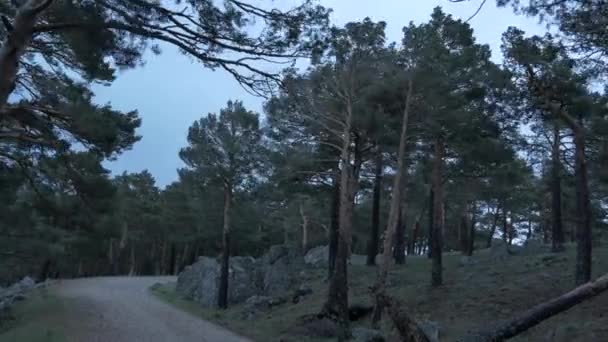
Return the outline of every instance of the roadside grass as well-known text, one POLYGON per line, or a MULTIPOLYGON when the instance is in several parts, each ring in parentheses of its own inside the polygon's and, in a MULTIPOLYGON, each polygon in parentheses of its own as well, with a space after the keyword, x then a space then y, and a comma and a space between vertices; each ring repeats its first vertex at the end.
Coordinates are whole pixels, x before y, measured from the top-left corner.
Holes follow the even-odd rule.
MULTIPOLYGON (((431 261, 423 257, 412 257, 407 259, 406 265, 395 267, 388 277, 388 292, 403 301, 418 320, 430 320, 436 322, 440 328, 441 341, 454 341, 471 331, 491 326, 572 289, 574 285, 574 268, 576 245, 568 245, 565 253, 539 253, 498 257, 485 250, 478 251, 469 264, 461 264, 460 254, 444 253, 444 285, 438 288, 429 287, 431 261)), ((167 284, 151 290, 157 297, 179 308, 257 341, 330 341, 290 335, 289 332, 301 316, 318 313, 327 294, 327 284, 325 270, 308 270, 306 283, 315 292, 296 304, 288 303, 275 307, 269 312, 249 320, 243 319, 243 305, 235 305, 224 311, 202 308, 197 303, 181 298, 175 292, 175 284, 167 284)), ((603 294, 545 321, 511 341, 570 341, 603 342, 608 341, 608 294, 603 294)), ((376 279, 376 268, 352 265, 350 269, 350 303, 370 303, 369 288, 376 279)), ((593 253, 594 278, 608 272, 608 246, 596 246, 593 253)), ((388 336, 395 334, 389 321, 384 318, 381 330, 388 336)), ((353 323, 353 326, 370 327, 368 319, 353 323)))
POLYGON ((0 342, 65 342, 66 338, 61 328, 60 320, 65 307, 63 301, 53 293, 52 289, 46 288, 40 288, 34 290, 28 294, 26 300, 20 302, 15 305, 10 313, 9 319, 0 327, 0 342))

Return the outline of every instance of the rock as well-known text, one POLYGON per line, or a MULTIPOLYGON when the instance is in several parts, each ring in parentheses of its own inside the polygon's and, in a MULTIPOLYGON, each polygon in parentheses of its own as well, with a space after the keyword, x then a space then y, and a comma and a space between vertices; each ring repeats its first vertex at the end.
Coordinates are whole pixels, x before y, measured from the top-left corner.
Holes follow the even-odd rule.
POLYGON ((301 285, 294 293, 292 297, 292 303, 298 303, 302 298, 312 294, 313 290, 309 287, 305 285, 301 285))
POLYGON ((207 257, 200 257, 197 262, 192 265, 188 266, 178 275, 178 279, 176 287, 176 292, 186 298, 191 299, 201 304, 206 307, 213 307, 217 305, 218 299, 218 289, 220 268, 216 259, 207 257))
POLYGON ((440 327, 438 323, 433 321, 425 321, 420 324, 421 329, 426 333, 426 334, 429 338, 431 342, 439 342, 440 334, 440 327))
POLYGON ((26 295, 22 293, 18 294, 13 297, 13 301, 17 302, 18 301, 23 301, 27 299, 26 295))
POLYGON ((231 258, 229 273, 229 303, 240 303, 245 301, 246 299, 259 292, 259 286, 258 277, 256 273, 257 264, 255 259, 251 257, 237 257, 239 256, 231 258))
POLYGON ((461 256, 459 263, 459 264, 461 267, 474 265, 479 263, 479 261, 475 259, 471 256, 461 256))
POLYGON ((35 281, 31 278, 27 276, 23 278, 23 279, 16 283, 12 285, 10 289, 17 289, 20 291, 27 291, 33 289, 35 286, 35 281))
MULTIPOLYGON (((179 274, 176 289, 177 293, 185 297, 193 300, 199 303, 205 307, 216 307, 218 300, 218 293, 220 270, 220 266, 215 258, 202 257, 194 264, 189 266, 179 274)), ((232 257, 230 260, 228 284, 229 282, 228 297, 229 303, 234 304, 243 302, 248 298, 259 292, 259 287, 257 284, 255 271, 256 267, 256 262, 254 258, 246 257, 232 257)))
POLYGON ((323 267, 327 266, 329 255, 329 246, 319 246, 309 250, 304 257, 304 261, 307 265, 315 267, 323 267))
POLYGON ((303 267, 302 258, 295 251, 284 246, 272 246, 267 253, 261 259, 261 271, 263 275, 263 294, 275 296, 278 294, 284 293, 300 281, 299 272, 303 267))
POLYGON ((377 330, 370 329, 361 327, 357 327, 352 329, 352 333, 353 341, 360 342, 383 342, 387 339, 377 330))
POLYGON ((255 295, 246 300, 245 305, 246 303, 246 308, 249 309, 261 311, 265 311, 271 308, 272 301, 273 301, 272 297, 255 295))

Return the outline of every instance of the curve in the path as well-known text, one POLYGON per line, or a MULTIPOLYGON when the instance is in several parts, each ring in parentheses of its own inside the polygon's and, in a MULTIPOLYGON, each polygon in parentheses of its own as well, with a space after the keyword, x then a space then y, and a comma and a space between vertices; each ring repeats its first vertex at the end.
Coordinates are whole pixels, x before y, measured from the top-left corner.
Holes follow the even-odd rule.
POLYGON ((175 277, 99 277, 61 281, 57 286, 57 294, 65 300, 66 306, 65 331, 70 342, 235 342, 248 342, 250 341, 218 326, 182 311, 158 300, 149 293, 149 287, 158 282, 175 281, 175 277))

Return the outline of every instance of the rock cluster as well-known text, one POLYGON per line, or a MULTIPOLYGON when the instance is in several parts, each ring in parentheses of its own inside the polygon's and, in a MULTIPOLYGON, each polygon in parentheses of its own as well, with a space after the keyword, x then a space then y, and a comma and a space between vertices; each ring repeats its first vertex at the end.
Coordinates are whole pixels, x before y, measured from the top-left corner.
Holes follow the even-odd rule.
POLYGON ((26 299, 27 293, 33 289, 38 286, 44 286, 46 283, 41 283, 40 285, 36 285, 35 281, 29 277, 25 277, 18 282, 7 288, 0 288, 0 311, 5 311, 9 309, 16 302, 26 299))
MULTIPOLYGON (((276 297, 282 295, 299 284, 299 271, 304 267, 303 258, 291 249, 284 246, 272 246, 266 254, 258 259, 250 257, 231 257, 229 265, 229 282, 228 296, 230 304, 242 303, 255 296, 262 297, 276 297)), ((218 301, 218 291, 220 272, 220 264, 216 258, 200 257, 197 262, 189 266, 179 274, 176 290, 182 296, 193 300, 205 307, 214 307, 218 301)))

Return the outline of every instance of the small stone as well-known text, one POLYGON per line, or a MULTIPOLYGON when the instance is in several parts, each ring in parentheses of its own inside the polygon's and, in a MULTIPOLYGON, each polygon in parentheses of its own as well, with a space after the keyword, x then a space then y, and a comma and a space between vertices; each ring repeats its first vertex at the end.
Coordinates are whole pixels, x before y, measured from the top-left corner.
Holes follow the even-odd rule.
POLYGON ((421 328, 429 338, 431 342, 439 342, 440 334, 440 324, 434 321, 425 321, 420 324, 421 328))

